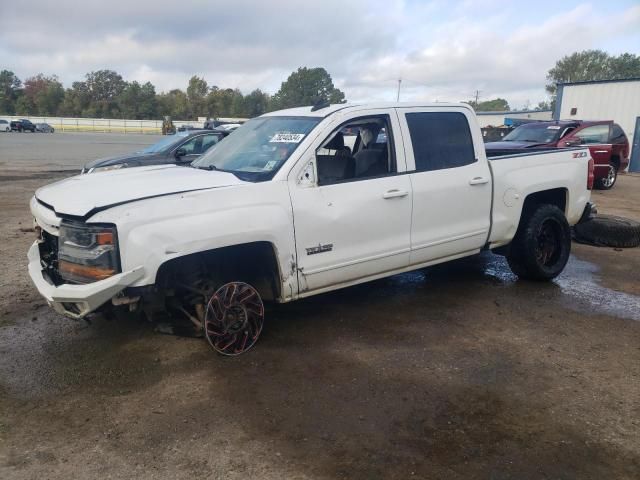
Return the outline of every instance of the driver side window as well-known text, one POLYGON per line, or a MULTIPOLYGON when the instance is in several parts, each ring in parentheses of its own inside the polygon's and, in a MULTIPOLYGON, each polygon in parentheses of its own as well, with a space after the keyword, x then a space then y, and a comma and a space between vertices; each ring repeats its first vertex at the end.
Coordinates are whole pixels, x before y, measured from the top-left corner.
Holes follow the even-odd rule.
POLYGON ((186 155, 199 155, 202 151, 202 136, 198 136, 200 137, 195 137, 182 144, 179 148, 184 150, 186 153, 186 155))
POLYGON ((609 124, 604 124, 602 125, 598 125, 587 127, 579 131, 574 134, 575 137, 580 138, 582 144, 600 144, 608 142, 609 134, 609 124))
POLYGON ((378 177, 388 175, 396 172, 395 160, 389 115, 376 115, 353 119, 342 125, 327 138, 316 151, 316 161, 319 185, 327 185, 378 177))

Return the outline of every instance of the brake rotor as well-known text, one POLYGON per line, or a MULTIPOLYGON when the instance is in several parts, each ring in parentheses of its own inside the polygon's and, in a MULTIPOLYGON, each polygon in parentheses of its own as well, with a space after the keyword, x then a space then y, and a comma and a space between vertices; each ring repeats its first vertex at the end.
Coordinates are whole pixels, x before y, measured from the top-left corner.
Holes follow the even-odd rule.
POLYGON ((232 282, 224 285, 215 292, 208 302, 205 314, 204 327, 205 335, 210 345, 220 354, 232 356, 246 352, 255 344, 262 330, 264 321, 264 306, 259 294, 251 285, 241 282, 232 282))

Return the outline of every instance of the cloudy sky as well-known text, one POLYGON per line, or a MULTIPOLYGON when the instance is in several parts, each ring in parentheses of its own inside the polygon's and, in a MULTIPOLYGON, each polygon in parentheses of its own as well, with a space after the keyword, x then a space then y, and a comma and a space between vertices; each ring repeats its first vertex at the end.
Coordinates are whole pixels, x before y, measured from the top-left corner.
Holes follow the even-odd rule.
POLYGON ((341 0, 200 1, 194 0, 110 1, 31 0, 27 3, 0 1, 0 69, 11 69, 22 79, 38 73, 57 74, 66 87, 92 70, 107 68, 118 71, 128 80, 151 81, 159 91, 185 87, 189 77, 195 74, 220 87, 237 87, 246 92, 259 87, 273 94, 289 73, 300 66, 324 66, 350 101, 395 100, 397 78, 403 78, 401 100, 458 101, 472 98, 477 89, 482 99, 505 97, 513 107, 533 106, 545 98, 545 74, 561 56, 580 50, 599 47, 613 54, 628 52, 640 54, 640 3, 636 0, 613 0, 596 2, 531 0, 527 1, 487 0, 483 1, 341 0))

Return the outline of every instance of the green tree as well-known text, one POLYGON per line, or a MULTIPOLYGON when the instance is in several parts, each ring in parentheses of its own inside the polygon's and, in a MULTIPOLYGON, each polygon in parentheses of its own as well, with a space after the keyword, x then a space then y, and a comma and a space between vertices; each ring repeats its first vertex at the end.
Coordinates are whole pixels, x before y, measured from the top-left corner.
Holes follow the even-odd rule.
POLYGON ((279 109, 310 105, 320 102, 339 103, 345 103, 345 97, 344 93, 335 87, 329 74, 324 68, 312 68, 300 67, 298 70, 290 74, 286 81, 282 83, 279 91, 273 96, 272 109, 279 109))
POLYGON ((206 97, 209 90, 207 82, 204 79, 194 75, 190 78, 186 94, 187 94, 190 116, 190 117, 194 118, 198 116, 207 114, 206 97))
POLYGON ((63 116, 74 117, 81 116, 83 111, 88 107, 90 99, 89 98, 89 93, 84 82, 73 82, 72 87, 65 90, 64 98, 59 108, 59 114, 63 116))
POLYGON ((78 86, 79 90, 84 91, 88 96, 88 104, 81 113, 85 116, 108 118, 121 117, 117 100, 126 87, 126 83, 120 74, 111 70, 99 70, 86 74, 84 82, 77 82, 85 84, 78 86))
POLYGON ((14 72, 7 70, 2 70, 0 73, 0 114, 7 114, 11 115, 15 113, 15 103, 21 93, 21 82, 14 72))
POLYGON ((617 56, 612 56, 601 50, 587 50, 580 52, 576 52, 557 61, 555 66, 548 72, 546 89, 551 95, 555 95, 557 83, 600 80, 609 80, 633 78, 640 76, 640 56, 628 53, 617 56))
POLYGON ((235 117, 246 117, 245 98, 239 89, 235 89, 233 92, 231 106, 230 116, 235 117))
POLYGON ((236 108, 239 107, 239 103, 236 99, 239 92, 230 88, 220 89, 216 87, 210 91, 207 104, 211 107, 208 112, 209 116, 216 118, 234 116, 234 102, 236 108))
POLYGON ((505 99, 500 98, 496 98, 496 99, 479 102, 477 104, 473 99, 467 102, 474 110, 478 112, 495 111, 510 111, 510 107, 508 103, 505 99))
POLYGON ((640 77, 640 55, 636 55, 628 53, 625 53, 618 56, 611 57, 610 62, 610 67, 611 75, 616 79, 627 79, 640 77))
POLYGON ((117 102, 121 116, 133 119, 150 119, 157 117, 157 106, 158 102, 155 91, 155 87, 149 81, 142 85, 138 81, 134 81, 127 84, 122 92, 118 97, 117 102))
POLYGON ((160 116, 170 115, 175 119, 184 120, 189 118, 189 107, 187 95, 181 89, 175 89, 166 93, 162 93, 157 97, 158 105, 158 112, 160 116))
POLYGON ((269 108, 270 96, 266 93, 259 89, 256 89, 244 97, 245 115, 250 118, 254 117, 259 116, 266 112, 269 108))

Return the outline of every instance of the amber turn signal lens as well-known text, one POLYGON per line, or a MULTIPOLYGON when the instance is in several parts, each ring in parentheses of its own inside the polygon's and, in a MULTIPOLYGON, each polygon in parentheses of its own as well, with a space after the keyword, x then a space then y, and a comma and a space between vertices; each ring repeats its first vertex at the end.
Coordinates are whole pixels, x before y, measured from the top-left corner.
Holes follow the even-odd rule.
POLYGON ((98 245, 113 245, 114 243, 114 237, 112 232, 101 232, 96 234, 96 241, 98 245))
POLYGON ((98 267, 76 264, 62 260, 60 260, 58 266, 59 271, 63 276, 72 277, 82 277, 88 279, 101 280, 110 277, 117 272, 113 269, 107 269, 98 267))

